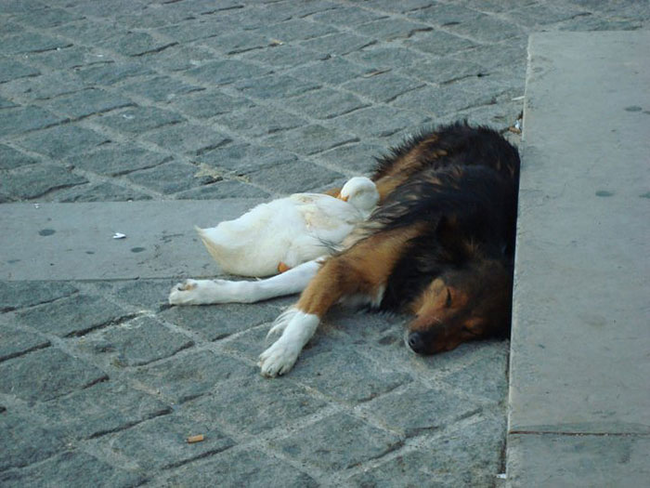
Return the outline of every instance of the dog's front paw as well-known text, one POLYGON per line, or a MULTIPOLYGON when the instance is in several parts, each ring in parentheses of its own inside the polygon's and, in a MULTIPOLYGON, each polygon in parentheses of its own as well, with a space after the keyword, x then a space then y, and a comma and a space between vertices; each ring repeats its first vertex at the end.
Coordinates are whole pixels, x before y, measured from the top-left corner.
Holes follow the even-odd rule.
POLYGON ((175 285, 170 292, 168 300, 171 305, 187 305, 198 304, 197 300, 199 296, 199 284, 196 280, 188 279, 175 285))
POLYGON ((262 353, 259 357, 258 365, 263 376, 268 377, 275 377, 289 372, 295 363, 300 352, 301 348, 286 341, 281 338, 262 353))

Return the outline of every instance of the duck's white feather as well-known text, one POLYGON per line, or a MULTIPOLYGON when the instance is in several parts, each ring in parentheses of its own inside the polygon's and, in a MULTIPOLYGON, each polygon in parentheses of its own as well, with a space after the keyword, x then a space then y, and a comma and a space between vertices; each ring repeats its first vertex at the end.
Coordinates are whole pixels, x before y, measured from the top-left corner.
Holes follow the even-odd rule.
POLYGON ((197 228, 197 232, 209 252, 225 272, 245 276, 265 276, 276 274, 281 261, 291 268, 305 262, 330 253, 330 245, 339 244, 350 233, 354 226, 366 217, 366 212, 358 209, 353 203, 322 194, 308 193, 301 193, 259 205, 237 219, 220 223, 215 227, 203 229, 197 228))

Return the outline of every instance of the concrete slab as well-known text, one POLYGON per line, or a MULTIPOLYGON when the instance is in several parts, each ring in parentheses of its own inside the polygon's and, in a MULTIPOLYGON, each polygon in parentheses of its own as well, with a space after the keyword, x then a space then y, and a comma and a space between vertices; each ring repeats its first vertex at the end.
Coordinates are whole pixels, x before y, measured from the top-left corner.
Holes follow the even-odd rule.
POLYGON ((53 204, 5 204, 0 215, 0 226, 3 230, 0 240, 2 255, 0 262, 0 280, 80 280, 211 276, 219 273, 219 268, 206 251, 196 235, 193 226, 212 226, 223 220, 235 218, 261 201, 252 199, 224 199, 215 201, 178 201, 53 204), (125 239, 113 239, 116 232, 127 235, 125 239))
MULTIPOLYGON (((517 433, 608 434, 650 434, 650 355, 650 339, 648 293, 650 282, 650 247, 648 219, 650 212, 650 137, 650 64, 648 60, 650 32, 544 33, 531 35, 524 119, 524 139, 514 296, 509 425, 510 436, 517 433)), ((529 474, 520 486, 544 486, 534 466, 545 466, 550 471, 559 455, 551 443, 539 442, 537 456, 523 457, 518 469, 529 474)), ((517 444, 509 444, 509 463, 517 456, 517 444)))

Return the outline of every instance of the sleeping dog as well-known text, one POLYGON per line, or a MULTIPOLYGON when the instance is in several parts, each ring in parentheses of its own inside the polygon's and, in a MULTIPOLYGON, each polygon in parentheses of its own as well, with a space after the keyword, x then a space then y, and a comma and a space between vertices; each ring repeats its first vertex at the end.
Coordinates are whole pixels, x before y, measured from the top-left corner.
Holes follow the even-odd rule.
POLYGON ((380 203, 368 220, 358 225, 344 241, 341 250, 332 255, 302 264, 279 275, 259 281, 189 280, 175 286, 169 297, 170 304, 178 305, 253 302, 279 296, 302 292, 298 302, 278 317, 269 333, 281 335, 258 359, 263 376, 274 377, 288 372, 330 308, 339 302, 350 301, 381 309, 405 312, 414 315, 406 330, 405 342, 415 353, 428 354, 451 350, 463 342, 508 334, 510 323, 512 277, 520 159, 516 149, 492 129, 457 122, 414 137, 378 160, 378 168, 372 178, 380 194, 380 203))

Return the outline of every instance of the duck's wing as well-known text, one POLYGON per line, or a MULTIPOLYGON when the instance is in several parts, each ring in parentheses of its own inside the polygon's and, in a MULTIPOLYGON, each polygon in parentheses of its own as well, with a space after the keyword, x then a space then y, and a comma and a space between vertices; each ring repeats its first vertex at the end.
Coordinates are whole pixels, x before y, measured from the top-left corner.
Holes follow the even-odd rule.
POLYGON ((353 206, 339 199, 324 194, 299 194, 292 197, 296 203, 296 208, 304 220, 307 231, 317 239, 338 244, 347 236, 354 226, 363 218, 360 212, 353 206))

